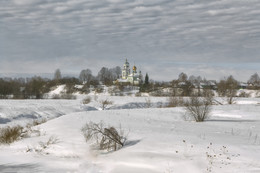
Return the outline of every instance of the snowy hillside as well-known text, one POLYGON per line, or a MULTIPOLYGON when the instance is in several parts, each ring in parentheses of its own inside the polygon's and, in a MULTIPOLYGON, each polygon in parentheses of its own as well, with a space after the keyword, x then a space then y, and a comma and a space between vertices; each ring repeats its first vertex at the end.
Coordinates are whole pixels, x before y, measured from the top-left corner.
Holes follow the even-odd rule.
POLYGON ((146 108, 148 97, 109 97, 105 95, 100 95, 95 99, 93 94, 91 102, 84 106, 81 99, 73 100, 0 100, 1 120, 1 127, 16 124, 23 124, 37 118, 43 118, 52 119, 45 123, 32 128, 41 132, 37 135, 33 135, 8 145, 0 145, 0 172, 76 172, 99 173, 173 173, 230 172, 260 172, 260 115, 260 99, 250 98, 238 99, 234 105, 223 105, 213 106, 210 120, 200 123, 184 120, 185 108, 154 108, 160 103, 165 103, 168 99, 159 97, 149 97, 150 101, 153 108, 146 108), (128 135, 126 145, 120 150, 113 152, 94 150, 84 139, 81 129, 89 121, 98 123, 101 121, 105 124, 113 126, 117 128, 121 127, 128 135), (100 110, 98 100, 107 99, 114 101, 108 110, 100 110), (41 148, 49 139, 54 139, 54 142, 45 148, 41 148))

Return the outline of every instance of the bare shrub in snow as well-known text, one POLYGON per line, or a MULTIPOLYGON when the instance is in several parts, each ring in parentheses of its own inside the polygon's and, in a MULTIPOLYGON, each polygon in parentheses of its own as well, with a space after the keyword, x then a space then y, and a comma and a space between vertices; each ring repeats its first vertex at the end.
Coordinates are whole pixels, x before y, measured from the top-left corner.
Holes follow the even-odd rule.
POLYGON ((36 126, 41 124, 47 122, 47 119, 43 118, 43 119, 34 120, 32 123, 28 123, 25 127, 19 126, 21 125, 11 126, 13 127, 8 126, 6 127, 0 128, 0 144, 10 144, 20 139, 30 137, 33 135, 40 136, 42 135, 42 132, 38 129, 33 129, 33 126, 36 126))
POLYGON ((125 145, 126 140, 126 136, 124 136, 124 132, 121 129, 119 130, 112 126, 104 127, 104 125, 102 122, 98 123, 88 122, 81 130, 87 142, 88 141, 92 139, 93 139, 96 141, 96 145, 97 145, 99 149, 104 150, 111 151, 115 151, 121 148, 125 145))
POLYGON ((34 148, 27 147, 26 152, 34 152, 48 154, 50 153, 43 151, 46 150, 48 148, 52 145, 56 144, 60 142, 58 138, 55 136, 51 136, 48 140, 44 142, 40 141, 39 144, 40 145, 34 148))
POLYGON ((38 129, 32 127, 37 126, 46 122, 47 122, 47 119, 43 118, 43 119, 34 120, 34 121, 30 123, 26 123, 28 124, 23 128, 22 132, 21 137, 24 138, 35 136, 40 136, 45 134, 45 132, 41 131, 38 127, 38 129))
POLYGON ((104 92, 104 88, 102 87, 98 87, 95 89, 95 93, 103 93, 104 92))
POLYGON ((56 136, 52 136, 45 142, 39 142, 39 146, 40 145, 42 149, 45 149, 49 146, 53 144, 57 144, 59 141, 59 140, 56 136))
POLYGON ((16 126, 11 127, 9 126, 2 128, 0 128, 0 143, 3 144, 10 144, 15 141, 19 139, 19 137, 20 139, 23 132, 23 127, 22 127, 18 125, 16 126))
POLYGON ((171 96, 173 97, 169 97, 168 99, 168 103, 167 107, 174 107, 183 106, 184 104, 183 98, 181 97, 171 96))
POLYGON ((209 117, 210 111, 211 111, 212 97, 202 97, 195 96, 191 97, 183 103, 186 109, 187 114, 197 122, 201 122, 205 120, 209 117))
POLYGON ((89 104, 91 101, 91 97, 89 96, 87 97, 82 100, 82 104, 89 104))
POLYGON ((45 135, 45 132, 41 131, 38 127, 38 129, 33 128, 34 125, 32 124, 28 124, 27 123, 26 128, 23 129, 23 132, 21 136, 22 138, 26 138, 34 136, 40 136, 45 135))
POLYGON ((103 100, 100 100, 99 102, 101 106, 102 110, 105 110, 108 106, 113 104, 113 102, 107 99, 103 100))

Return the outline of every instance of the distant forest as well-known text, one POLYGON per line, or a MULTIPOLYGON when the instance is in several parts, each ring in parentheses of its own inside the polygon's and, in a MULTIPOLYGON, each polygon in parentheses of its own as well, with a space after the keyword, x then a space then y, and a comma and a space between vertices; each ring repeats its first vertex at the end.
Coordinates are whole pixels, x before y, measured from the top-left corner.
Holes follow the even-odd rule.
MULTIPOLYGON (((71 94, 75 92, 78 92, 86 94, 90 92, 90 88, 94 88, 96 92, 102 92, 102 85, 110 86, 114 85, 119 90, 123 91, 125 86, 130 85, 129 83, 120 83, 115 85, 112 82, 121 77, 121 69, 119 66, 111 68, 102 67, 95 77, 90 69, 85 69, 80 72, 78 77, 63 77, 59 68, 55 71, 52 79, 37 76, 28 78, 0 78, 0 99, 41 99, 45 98, 45 94, 49 92, 59 85, 65 85, 66 90, 66 94, 71 94), (81 88, 75 87, 77 85, 83 85, 81 88)), ((143 78, 138 86, 140 92, 147 92, 152 93, 156 96, 190 96, 195 93, 192 91, 197 90, 197 95, 204 95, 201 93, 208 93, 205 91, 210 91, 215 90, 219 96, 225 96, 234 90, 241 89, 239 88, 258 90, 260 89, 260 79, 257 73, 250 76, 247 82, 243 83, 238 81, 231 76, 226 77, 219 81, 203 79, 199 76, 193 76, 195 75, 188 76, 184 73, 180 73, 177 79, 167 82, 160 82, 151 80, 147 73, 144 80, 143 78), (162 94, 163 88, 171 88, 171 92, 166 94, 162 94)))

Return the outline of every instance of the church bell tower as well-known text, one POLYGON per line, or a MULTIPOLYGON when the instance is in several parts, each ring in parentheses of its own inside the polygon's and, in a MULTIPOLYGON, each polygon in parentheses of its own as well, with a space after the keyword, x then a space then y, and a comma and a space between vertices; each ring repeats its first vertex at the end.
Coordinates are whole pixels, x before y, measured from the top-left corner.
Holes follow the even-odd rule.
POLYGON ((128 64, 127 58, 123 68, 122 73, 122 79, 127 79, 127 78, 130 73, 129 62, 128 64))

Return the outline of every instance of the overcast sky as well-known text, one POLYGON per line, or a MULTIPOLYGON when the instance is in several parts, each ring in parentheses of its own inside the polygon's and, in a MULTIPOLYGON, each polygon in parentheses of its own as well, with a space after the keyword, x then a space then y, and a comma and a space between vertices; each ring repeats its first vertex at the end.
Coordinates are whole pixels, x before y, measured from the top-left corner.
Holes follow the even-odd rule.
POLYGON ((79 74, 82 69, 90 68, 95 75, 102 66, 109 67, 122 66, 126 57, 131 65, 135 64, 144 73, 148 72, 151 78, 157 80, 169 80, 176 79, 179 73, 184 72, 190 75, 200 75, 209 79, 219 79, 225 76, 232 75, 237 79, 246 81, 254 72, 260 73, 260 0, 0 0, 0 73, 53 73, 59 67, 62 73, 68 73, 79 74))

